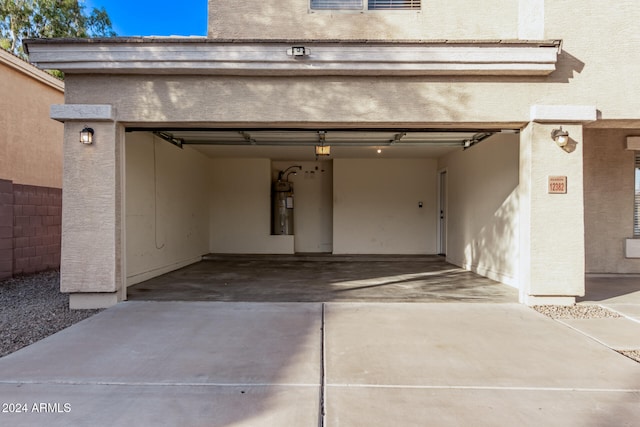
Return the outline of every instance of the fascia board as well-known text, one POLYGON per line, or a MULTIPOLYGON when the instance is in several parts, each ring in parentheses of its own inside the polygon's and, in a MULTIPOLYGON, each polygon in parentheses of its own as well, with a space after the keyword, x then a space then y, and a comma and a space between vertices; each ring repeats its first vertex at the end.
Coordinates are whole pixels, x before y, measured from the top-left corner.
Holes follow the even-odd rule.
POLYGON ((375 44, 368 43, 354 44, 299 43, 311 53, 303 57, 293 57, 286 54, 293 44, 275 43, 159 43, 54 43, 30 44, 29 49, 31 60, 44 68, 60 69, 66 73, 153 74, 165 74, 177 72, 183 74, 278 75, 496 75, 540 76, 547 75, 555 70, 558 56, 558 47, 550 45, 477 44, 458 44, 440 45, 411 43, 375 44))

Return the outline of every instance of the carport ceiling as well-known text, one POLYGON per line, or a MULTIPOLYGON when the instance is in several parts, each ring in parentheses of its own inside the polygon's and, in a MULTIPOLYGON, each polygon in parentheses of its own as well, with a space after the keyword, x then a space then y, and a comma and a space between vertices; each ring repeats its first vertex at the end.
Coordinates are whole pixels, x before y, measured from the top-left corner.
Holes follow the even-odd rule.
POLYGON ((432 130, 295 130, 251 130, 164 129, 153 131, 157 136, 179 145, 188 145, 210 157, 266 157, 276 160, 315 160, 315 146, 324 144, 331 147, 331 154, 329 158, 362 158, 373 157, 396 158, 436 158, 455 150, 463 150, 501 131, 491 130, 472 130, 454 131, 432 130))

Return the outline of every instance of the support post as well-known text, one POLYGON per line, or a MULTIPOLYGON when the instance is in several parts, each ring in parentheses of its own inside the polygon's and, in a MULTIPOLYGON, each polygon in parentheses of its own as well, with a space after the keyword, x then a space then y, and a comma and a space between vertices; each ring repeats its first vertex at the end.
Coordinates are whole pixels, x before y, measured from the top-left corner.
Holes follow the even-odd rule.
POLYGON ((61 292, 70 293, 70 309, 102 308, 111 306, 124 298, 125 286, 123 278, 123 245, 122 232, 123 226, 122 203, 123 175, 123 127, 115 122, 111 105, 56 105, 51 108, 51 117, 65 122, 64 137, 64 156, 61 267, 61 292), (94 130, 93 143, 89 145, 83 144, 79 141, 80 132, 86 125, 94 130))
POLYGON ((582 150, 583 146, 582 125, 569 122, 544 123, 530 122, 521 134, 520 145, 520 272, 520 302, 530 305, 551 304, 569 305, 575 303, 575 297, 584 295, 585 260, 584 243, 583 162, 582 150), (565 148, 559 147, 551 137, 551 131, 560 127, 569 132, 570 142, 565 148))

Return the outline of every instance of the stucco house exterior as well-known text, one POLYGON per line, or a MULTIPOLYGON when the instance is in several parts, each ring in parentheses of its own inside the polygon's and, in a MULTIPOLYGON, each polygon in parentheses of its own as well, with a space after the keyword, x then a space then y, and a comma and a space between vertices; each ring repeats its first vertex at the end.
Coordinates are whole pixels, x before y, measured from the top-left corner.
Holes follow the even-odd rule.
POLYGON ((0 279, 56 268, 60 267, 62 182, 62 147, 63 125, 49 118, 51 104, 64 103, 64 83, 15 55, 0 49, 0 251, 0 279))
POLYGON ((105 307, 126 298, 127 286, 198 261, 205 253, 445 254, 449 262, 518 288, 522 304, 571 304, 584 293, 587 274, 640 274, 640 243, 636 209, 636 150, 640 150, 640 63, 639 5, 627 0, 612 6, 597 0, 456 0, 266 0, 252 3, 210 0, 208 37, 71 40, 30 40, 27 44, 31 61, 42 67, 65 71, 66 102, 51 107, 51 117, 64 123, 64 187, 61 291, 70 293, 71 307, 105 307), (284 196, 281 207, 295 210, 293 232, 277 230, 273 198, 278 178, 293 185, 295 204, 284 196), (94 130, 92 144, 80 144, 79 132, 86 127, 94 130))

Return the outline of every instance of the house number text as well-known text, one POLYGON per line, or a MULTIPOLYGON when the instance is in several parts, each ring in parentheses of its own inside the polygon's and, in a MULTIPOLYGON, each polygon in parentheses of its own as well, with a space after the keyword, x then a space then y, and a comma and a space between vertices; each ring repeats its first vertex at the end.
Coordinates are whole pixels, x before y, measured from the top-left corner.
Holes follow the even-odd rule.
POLYGON ((567 194, 567 176, 549 176, 548 181, 548 194, 567 194))

